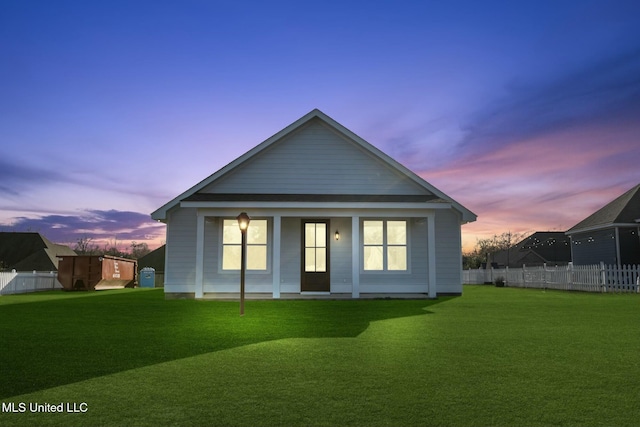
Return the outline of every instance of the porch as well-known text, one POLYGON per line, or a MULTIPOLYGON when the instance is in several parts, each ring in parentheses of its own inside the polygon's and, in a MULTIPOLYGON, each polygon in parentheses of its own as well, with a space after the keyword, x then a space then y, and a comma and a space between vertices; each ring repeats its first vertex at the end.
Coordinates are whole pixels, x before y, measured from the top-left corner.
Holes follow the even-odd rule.
MULTIPOLYGON (((386 209, 375 208, 347 209, 308 209, 255 207, 247 210, 252 219, 267 231, 255 247, 255 253, 261 253, 264 259, 254 263, 254 269, 248 268, 246 276, 246 298, 261 299, 340 299, 365 298, 436 298, 435 227, 435 209, 390 209, 387 204, 386 209), (380 244, 368 246, 365 227, 380 227, 380 244), (308 241, 308 227, 313 224, 322 226, 322 243, 308 241), (390 240, 391 226, 403 226, 403 239, 397 245, 390 240), (322 284, 315 283, 314 275, 327 277, 322 284), (309 260, 310 252, 318 257, 315 262, 309 260), (392 261, 391 257, 398 254, 401 261, 392 261), (309 276, 313 278, 312 288, 308 286, 309 276), (371 267, 366 262, 380 264, 371 267), (373 257, 378 257, 378 261, 369 261, 373 257), (311 294, 304 291, 319 291, 311 294)), ((229 259, 235 243, 227 244, 234 239, 225 237, 225 233, 238 228, 233 222, 237 214, 235 210, 198 208, 197 212, 196 235, 195 299, 236 299, 239 288, 239 266, 233 267, 229 259)))

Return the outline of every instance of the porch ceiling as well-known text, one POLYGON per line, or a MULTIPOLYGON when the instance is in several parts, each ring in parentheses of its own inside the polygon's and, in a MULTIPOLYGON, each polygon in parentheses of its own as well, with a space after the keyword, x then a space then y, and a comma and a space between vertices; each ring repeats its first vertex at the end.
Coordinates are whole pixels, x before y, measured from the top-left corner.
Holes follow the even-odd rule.
POLYGON ((448 202, 434 195, 381 195, 359 194, 259 194, 197 193, 183 199, 184 202, 274 202, 354 202, 361 203, 384 202, 396 203, 401 202, 422 203, 420 202, 441 203, 448 203, 448 202))

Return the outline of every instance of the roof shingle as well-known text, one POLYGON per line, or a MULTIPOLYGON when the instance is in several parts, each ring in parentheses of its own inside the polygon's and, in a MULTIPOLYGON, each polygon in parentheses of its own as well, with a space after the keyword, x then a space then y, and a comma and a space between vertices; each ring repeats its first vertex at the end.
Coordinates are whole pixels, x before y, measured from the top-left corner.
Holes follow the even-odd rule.
POLYGON ((640 183, 617 198, 589 216, 568 230, 567 233, 574 233, 582 230, 602 228, 612 224, 624 224, 635 225, 640 217, 640 183))

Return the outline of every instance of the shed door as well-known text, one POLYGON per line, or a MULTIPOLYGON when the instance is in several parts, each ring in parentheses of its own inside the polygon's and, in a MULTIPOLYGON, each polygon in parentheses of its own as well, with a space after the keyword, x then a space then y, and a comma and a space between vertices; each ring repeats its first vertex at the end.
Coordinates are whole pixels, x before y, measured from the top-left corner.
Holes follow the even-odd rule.
POLYGON ((302 245, 301 288, 301 292, 330 292, 329 254, 329 224, 328 220, 305 220, 302 224, 302 245))

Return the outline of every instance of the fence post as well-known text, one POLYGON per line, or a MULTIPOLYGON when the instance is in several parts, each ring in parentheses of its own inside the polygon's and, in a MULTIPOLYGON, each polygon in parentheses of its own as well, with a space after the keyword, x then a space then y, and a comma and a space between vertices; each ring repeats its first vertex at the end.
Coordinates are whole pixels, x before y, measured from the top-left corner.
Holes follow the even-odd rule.
POLYGON ((526 280, 525 265, 523 262, 522 267, 522 275, 523 287, 526 288, 527 288, 526 280))
POLYGON ((505 286, 509 287, 509 278, 508 280, 509 274, 509 268, 508 264, 505 268, 505 286))
POLYGON ((605 266, 604 262, 601 261, 600 263, 601 283, 602 288, 602 292, 607 292, 606 273, 605 266))

